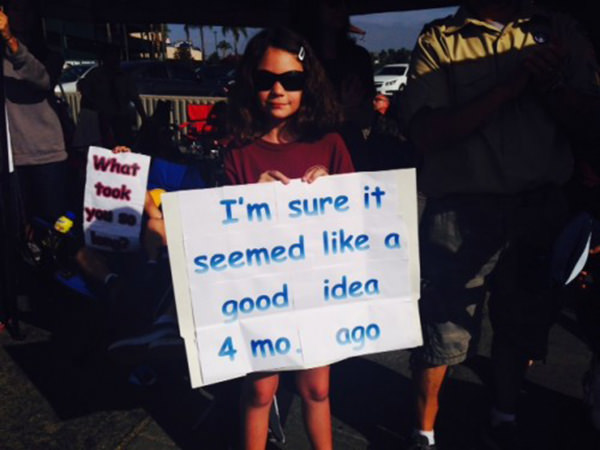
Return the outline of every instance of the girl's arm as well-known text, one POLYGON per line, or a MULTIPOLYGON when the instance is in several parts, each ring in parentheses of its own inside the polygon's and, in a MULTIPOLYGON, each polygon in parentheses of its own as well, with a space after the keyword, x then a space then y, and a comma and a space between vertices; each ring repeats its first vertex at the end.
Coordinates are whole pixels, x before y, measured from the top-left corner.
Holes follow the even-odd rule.
POLYGON ((236 170, 236 166, 233 155, 233 149, 226 152, 224 160, 224 170, 226 181, 228 185, 235 185, 242 184, 239 178, 238 174, 238 170, 236 170))

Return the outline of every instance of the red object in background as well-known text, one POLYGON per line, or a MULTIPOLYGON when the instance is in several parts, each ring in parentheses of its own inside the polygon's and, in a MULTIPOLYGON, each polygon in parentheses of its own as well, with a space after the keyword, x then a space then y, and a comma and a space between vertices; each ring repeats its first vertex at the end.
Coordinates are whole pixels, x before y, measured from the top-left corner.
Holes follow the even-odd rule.
POLYGON ((185 134, 191 139, 193 139, 201 134, 210 132, 212 128, 207 122, 211 111, 214 105, 212 104, 189 104, 187 107, 187 115, 188 121, 180 125, 180 130, 185 130, 185 134))

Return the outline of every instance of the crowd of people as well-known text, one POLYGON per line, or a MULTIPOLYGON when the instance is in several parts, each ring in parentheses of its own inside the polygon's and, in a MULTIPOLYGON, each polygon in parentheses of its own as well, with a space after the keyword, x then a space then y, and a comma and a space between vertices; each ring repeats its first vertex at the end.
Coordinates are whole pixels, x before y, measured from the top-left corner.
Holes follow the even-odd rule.
MULTIPOLYGON (((349 36, 348 14, 343 1, 311 2, 295 15, 290 27, 263 30, 250 40, 239 65, 226 110, 227 142, 223 182, 231 185, 289 181, 298 177, 308 184, 331 174, 415 167, 418 175, 422 287, 420 305, 424 345, 412 351, 416 420, 410 450, 431 450, 444 447, 436 442, 435 430, 440 390, 450 366, 460 364, 476 351, 482 309, 487 300, 494 333, 491 358, 493 403, 488 427, 481 434, 488 448, 513 449, 519 448, 517 406, 522 383, 531 362, 546 358, 549 330, 570 295, 584 298, 552 274, 554 243, 576 210, 598 215, 598 158, 589 149, 599 145, 600 75, 593 47, 576 22, 566 16, 536 6, 528 0, 465 0, 454 15, 429 23, 421 33, 411 58, 408 86, 393 99, 375 92, 371 59, 349 36)), ((141 253, 132 255, 111 254, 89 249, 79 240, 69 258, 98 296, 106 298, 104 340, 108 350, 129 363, 142 350, 181 346, 170 284, 167 245, 160 196, 165 192, 208 187, 196 167, 167 158, 153 158, 146 198, 141 253)), ((9 135, 21 193, 23 243, 35 240, 30 225, 35 216, 52 222, 68 209, 65 189, 67 152, 60 124, 49 99, 60 68, 25 22, 23 10, 0 12, 0 35, 5 43, 3 60, 9 135)), ((133 101, 144 118, 138 95, 126 82, 106 82, 115 72, 115 48, 105 52, 105 62, 81 87, 85 108, 98 110, 104 118, 100 142, 117 152, 130 151, 133 141, 126 103, 133 101), (123 92, 113 99, 111 86, 123 92)), ((279 382, 278 373, 256 373, 245 376, 241 398, 241 446, 246 449, 264 449, 267 443, 270 413, 279 382)), ((333 449, 329 393, 330 371, 328 366, 296 372, 296 385, 302 401, 307 434, 314 449, 333 449)), ((585 326, 593 348, 600 393, 599 322, 585 326)), ((585 290, 582 318, 600 317, 595 291, 585 290)), ((600 408, 597 404, 595 424, 600 430, 600 408)))

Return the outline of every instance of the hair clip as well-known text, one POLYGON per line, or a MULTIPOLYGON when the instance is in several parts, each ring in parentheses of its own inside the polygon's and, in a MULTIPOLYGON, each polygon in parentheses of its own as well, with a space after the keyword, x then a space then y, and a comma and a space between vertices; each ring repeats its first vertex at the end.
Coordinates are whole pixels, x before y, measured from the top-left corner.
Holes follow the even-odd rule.
POLYGON ((301 46, 298 53, 298 57, 297 55, 299 61, 303 61, 305 59, 306 51, 305 53, 305 48, 302 46, 301 46))

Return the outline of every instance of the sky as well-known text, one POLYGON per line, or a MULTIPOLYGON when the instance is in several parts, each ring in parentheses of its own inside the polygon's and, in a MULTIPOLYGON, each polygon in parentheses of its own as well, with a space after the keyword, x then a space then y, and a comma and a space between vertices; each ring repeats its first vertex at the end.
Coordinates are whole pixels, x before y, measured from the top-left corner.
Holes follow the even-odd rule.
MULTIPOLYGON (((385 49, 412 48, 423 25, 434 19, 452 14, 457 8, 441 8, 403 12, 395 12, 355 16, 350 19, 353 24, 366 31, 366 36, 358 38, 358 43, 370 51, 376 52, 385 49)), ((221 27, 213 27, 212 31, 209 27, 204 27, 204 36, 207 54, 214 52, 215 43, 224 39, 221 31, 221 27)), ((170 24, 169 28, 172 42, 185 39, 185 34, 182 25, 170 24)), ((238 45, 238 51, 243 52, 247 40, 259 30, 248 28, 248 38, 242 38, 238 45)), ((190 32, 191 39, 195 47, 200 47, 199 30, 193 28, 190 32)), ((228 35, 227 40, 233 44, 232 36, 228 35)))

